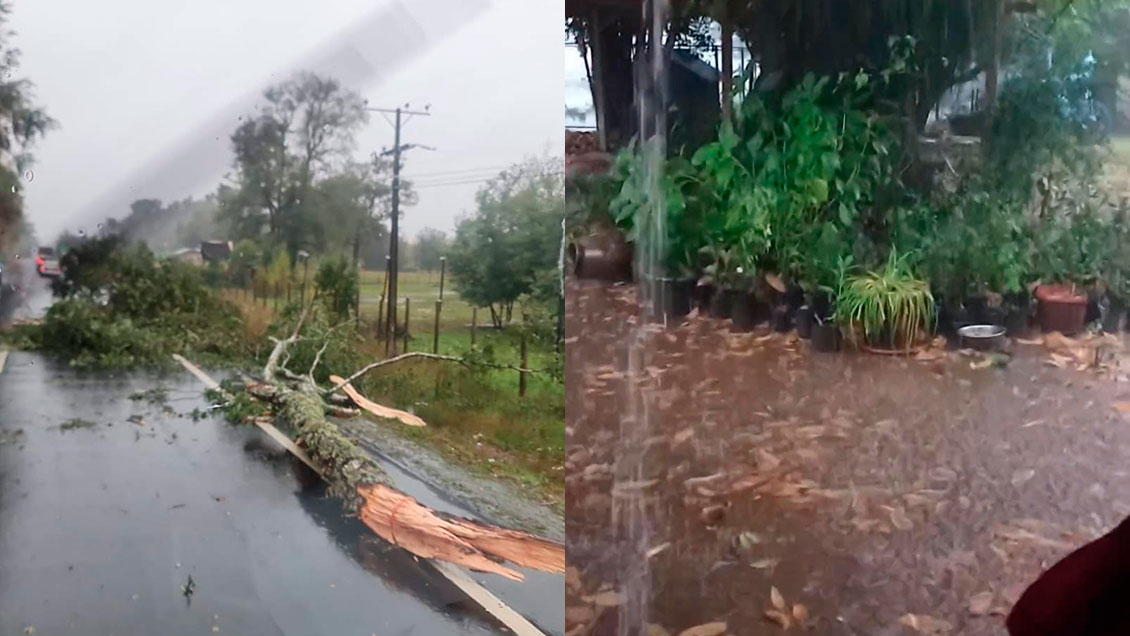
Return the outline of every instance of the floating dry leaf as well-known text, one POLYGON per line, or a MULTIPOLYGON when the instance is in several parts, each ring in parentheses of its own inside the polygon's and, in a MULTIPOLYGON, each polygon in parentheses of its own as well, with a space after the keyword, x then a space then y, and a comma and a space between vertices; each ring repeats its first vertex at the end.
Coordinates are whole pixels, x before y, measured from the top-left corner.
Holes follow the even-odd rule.
POLYGON ((1011 479, 1012 486, 1020 486, 1033 478, 1036 471, 1033 469, 1022 469, 1014 472, 1011 479))
POLYGON ((803 627, 808 621, 808 611, 805 605, 801 604, 794 604, 792 610, 792 616, 799 626, 803 627))
POLYGON ((624 600, 623 595, 613 590, 608 590, 591 596, 581 597, 586 601, 594 604, 599 607, 615 607, 623 604, 624 600))
POLYGON ((726 632, 727 626, 725 622, 712 622, 695 626, 682 631, 678 636, 720 636, 726 632))
POLYGON ((666 542, 659 545, 653 547, 649 549, 646 553, 646 558, 650 559, 667 550, 670 546, 670 542, 666 542))
POLYGON ((919 633, 934 636, 940 636, 944 634, 948 634, 953 628, 952 623, 926 615, 919 615, 908 613, 900 618, 899 623, 914 629, 919 633))
POLYGON ((764 614, 765 618, 775 623, 780 627, 788 630, 791 625, 791 620, 789 615, 780 611, 772 609, 765 609, 764 614))
POLYGON ((1121 413, 1125 414, 1130 413, 1130 402, 1117 402, 1112 405, 1115 410, 1121 413))
POLYGON ((749 531, 742 531, 737 538, 738 547, 745 551, 751 551, 755 545, 761 543, 761 539, 756 533, 749 531))
POLYGON ((652 623, 648 623, 646 627, 646 632, 647 636, 670 636, 670 634, 665 628, 660 625, 652 623))
POLYGON ((771 558, 761 558, 750 563, 750 567, 758 569, 771 569, 776 567, 779 563, 781 559, 771 558))
POLYGON ((673 446, 677 446, 685 442, 694 436, 695 430, 693 427, 688 427, 679 431, 673 436, 672 441, 673 446))
POLYGON ((1036 419, 1038 420, 1033 420, 1026 423, 1021 426, 1021 428, 1027 428, 1039 425, 1045 424, 1045 420, 1041 419, 1036 419))
POLYGON ((994 594, 990 591, 984 591, 972 596, 969 600, 968 608, 970 613, 975 616, 982 616, 988 613, 992 604, 994 594))
POLYGON ((757 459, 757 465, 759 470, 766 471, 772 470, 780 465, 780 459, 768 451, 759 448, 756 453, 757 459))
POLYGON ((787 610, 787 606, 783 596, 775 586, 771 586, 770 597, 771 604, 778 610, 787 610))
POLYGON ((913 528, 913 523, 906 514, 904 510, 901 506, 897 506, 890 509, 890 518, 893 526, 900 530, 909 530, 913 528))

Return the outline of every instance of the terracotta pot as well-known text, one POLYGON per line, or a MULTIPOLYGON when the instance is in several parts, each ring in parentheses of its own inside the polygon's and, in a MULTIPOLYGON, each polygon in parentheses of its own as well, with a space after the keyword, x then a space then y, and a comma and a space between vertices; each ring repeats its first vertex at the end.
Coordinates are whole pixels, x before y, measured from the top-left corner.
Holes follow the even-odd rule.
POLYGON ((567 256, 572 265, 573 273, 577 278, 613 281, 631 280, 633 253, 631 246, 626 243, 622 234, 617 231, 606 231, 579 238, 567 247, 567 256))
POLYGON ((1071 286, 1063 285, 1041 285, 1036 289, 1037 305, 1037 319, 1044 332, 1057 331, 1069 336, 1084 329, 1087 312, 1088 300, 1087 296, 1071 286))

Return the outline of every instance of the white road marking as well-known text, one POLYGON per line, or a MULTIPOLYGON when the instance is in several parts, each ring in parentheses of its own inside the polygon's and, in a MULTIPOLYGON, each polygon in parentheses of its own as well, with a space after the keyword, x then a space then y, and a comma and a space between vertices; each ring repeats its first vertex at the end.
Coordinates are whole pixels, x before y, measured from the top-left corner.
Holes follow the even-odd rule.
MULTIPOLYGON (((512 631, 519 636, 546 636, 537 627, 469 576, 464 570, 446 562, 427 560, 436 570, 512 631)), ((257 419, 256 423, 260 428, 320 475, 325 478, 304 452, 294 444, 292 440, 272 425, 257 419)), ((177 353, 172 357, 209 388, 218 389, 220 385, 200 369, 177 353)), ((2 370, 3 357, 0 357, 0 370, 2 370)), ((0 352, 0 356, 4 356, 6 352, 0 352)))

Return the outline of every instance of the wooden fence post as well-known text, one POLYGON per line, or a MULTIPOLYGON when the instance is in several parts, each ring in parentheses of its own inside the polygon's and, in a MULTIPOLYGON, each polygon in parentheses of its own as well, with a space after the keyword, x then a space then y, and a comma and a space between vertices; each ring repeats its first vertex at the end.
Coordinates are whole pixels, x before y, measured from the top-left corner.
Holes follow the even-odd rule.
POLYGON ((405 317, 403 347, 403 353, 407 353, 409 350, 409 326, 410 304, 410 298, 405 297, 405 317))
POLYGON ((470 331, 471 339, 471 348, 474 348, 476 343, 476 339, 477 307, 472 307, 472 315, 470 331))
POLYGON ((527 336, 523 329, 520 342, 521 371, 519 371, 520 376, 519 381, 519 396, 524 397, 527 391, 527 377, 528 359, 527 336))
POLYGON ((440 322, 440 318, 442 306, 442 300, 437 300, 435 304, 435 318, 434 323, 433 346, 433 353, 438 354, 438 345, 440 322))

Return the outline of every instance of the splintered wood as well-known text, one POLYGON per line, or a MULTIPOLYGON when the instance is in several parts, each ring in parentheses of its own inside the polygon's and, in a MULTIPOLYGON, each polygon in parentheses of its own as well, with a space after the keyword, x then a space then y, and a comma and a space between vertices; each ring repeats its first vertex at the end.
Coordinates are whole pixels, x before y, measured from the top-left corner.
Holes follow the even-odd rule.
POLYGON ((518 581, 524 580, 522 574, 499 563, 501 559, 525 567, 555 573, 565 573, 565 547, 527 533, 484 524, 472 520, 444 515, 422 505, 411 497, 381 484, 366 484, 357 487, 364 500, 360 513, 361 520, 377 534, 387 541, 421 557, 443 560, 476 570, 493 573, 518 581))
MULTIPOLYGON (((426 423, 419 417, 408 412, 384 406, 371 401, 364 397, 350 384, 345 384, 342 389, 353 401, 357 406, 379 417, 399 420, 404 425, 419 427, 425 427, 426 423)), ((331 375, 329 380, 336 385, 341 385, 346 382, 341 376, 331 375)))

